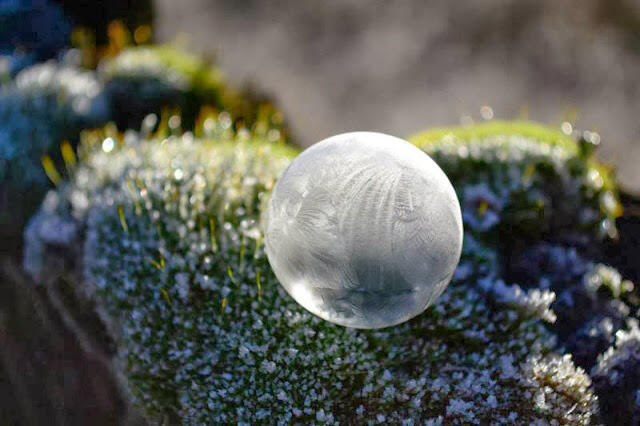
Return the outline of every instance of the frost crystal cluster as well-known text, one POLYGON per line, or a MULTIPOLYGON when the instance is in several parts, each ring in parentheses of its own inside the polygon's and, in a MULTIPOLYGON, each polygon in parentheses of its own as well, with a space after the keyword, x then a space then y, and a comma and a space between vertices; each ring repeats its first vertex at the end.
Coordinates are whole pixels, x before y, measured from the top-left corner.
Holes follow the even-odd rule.
POLYGON ((268 259, 279 281, 293 298, 312 313, 337 324, 359 328, 379 328, 398 324, 418 315, 444 291, 452 276, 460 256, 462 241, 462 221, 459 204, 454 190, 444 173, 424 152, 403 140, 379 133, 356 132, 338 135, 324 140, 306 150, 292 162, 280 178, 269 201, 265 228, 268 259))

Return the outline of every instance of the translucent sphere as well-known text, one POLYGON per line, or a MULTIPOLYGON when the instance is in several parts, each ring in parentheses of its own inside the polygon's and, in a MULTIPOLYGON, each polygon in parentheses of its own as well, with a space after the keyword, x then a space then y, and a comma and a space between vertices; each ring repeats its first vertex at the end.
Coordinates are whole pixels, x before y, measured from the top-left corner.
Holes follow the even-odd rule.
POLYGON ((279 281, 290 295, 307 310, 328 321, 345 326, 371 329, 399 324, 421 313, 444 291, 454 272, 460 257, 463 233, 460 206, 453 187, 439 166, 423 151, 403 140, 384 134, 368 132, 353 132, 330 137, 308 148, 292 162, 279 179, 270 198, 265 219, 265 240, 268 259, 279 281))

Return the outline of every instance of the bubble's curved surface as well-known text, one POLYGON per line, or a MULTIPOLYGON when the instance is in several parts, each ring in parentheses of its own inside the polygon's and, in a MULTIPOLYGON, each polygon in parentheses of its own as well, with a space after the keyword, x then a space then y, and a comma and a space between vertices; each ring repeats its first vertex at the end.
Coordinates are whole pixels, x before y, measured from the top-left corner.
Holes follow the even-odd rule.
POLYGON ((333 323, 356 328, 380 328, 401 323, 419 314, 437 298, 447 286, 459 261, 462 244, 462 221, 459 203, 452 185, 437 164, 423 152, 406 141, 384 134, 368 132, 355 132, 338 135, 324 140, 307 149, 291 163, 277 182, 268 205, 265 220, 265 239, 268 259, 278 279, 290 295, 307 310, 333 323))

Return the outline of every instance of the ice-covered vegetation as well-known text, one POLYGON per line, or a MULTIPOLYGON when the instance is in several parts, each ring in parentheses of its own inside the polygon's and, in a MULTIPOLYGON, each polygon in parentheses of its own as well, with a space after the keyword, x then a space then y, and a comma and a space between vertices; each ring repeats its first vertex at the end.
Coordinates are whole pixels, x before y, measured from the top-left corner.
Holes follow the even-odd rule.
POLYGON ((152 130, 172 116, 176 117, 169 125, 174 132, 204 126, 201 116, 225 111, 220 121, 229 122, 232 128, 252 127, 259 122, 264 131, 275 128, 268 138, 276 141, 286 136, 286 130, 281 113, 265 98, 248 91, 239 91, 227 85, 220 71, 210 63, 170 45, 128 47, 112 57, 103 58, 96 71, 80 67, 82 52, 73 49, 59 54, 59 58, 26 67, 11 78, 12 60, 7 56, 0 57, 0 84, 0 107, 0 234, 12 236, 20 231, 25 221, 39 202, 51 182, 57 183, 61 176, 56 169, 65 169, 83 130, 99 127, 113 121, 122 132, 129 128, 152 130), (153 112, 155 119, 143 122, 144 117, 153 112), (172 114, 179 109, 180 117, 172 114), (6 73, 3 77, 3 65, 6 73))
MULTIPOLYGON (((617 213, 600 201, 602 192, 617 196, 606 172, 598 166, 604 183, 591 193, 585 180, 597 166, 574 142, 563 136, 536 126, 537 131, 562 138, 557 145, 518 131, 520 125, 502 124, 502 131, 476 139, 456 139, 454 132, 428 144, 418 141, 448 172, 462 200, 467 232, 462 261, 450 287, 435 306, 405 325, 377 331, 356 331, 329 324, 304 311, 279 286, 264 256, 260 220, 267 194, 296 151, 251 130, 234 131, 225 116, 209 119, 198 133, 143 135, 137 132, 87 135, 80 149, 81 160, 70 180, 51 193, 28 229, 26 265, 37 275, 48 256, 47 246, 61 244, 51 229, 69 229, 66 244, 82 245, 82 286, 94 295, 116 340, 132 394, 151 416, 168 416, 186 423, 253 422, 264 420, 330 423, 356 419, 373 423, 472 422, 590 422, 597 418, 598 405, 588 373, 574 363, 557 317, 577 317, 561 302, 590 300, 595 311, 578 313, 588 318, 612 313, 603 305, 629 316, 632 308, 621 300, 633 289, 611 270, 579 258, 580 246, 561 246, 581 237, 597 245, 602 222, 617 213), (495 235, 508 222, 514 239, 542 257, 552 250, 558 264, 536 269, 505 256, 502 240, 495 235), (575 211, 592 208, 590 220, 582 223, 561 218, 565 208, 575 211), (537 234, 531 234, 529 209, 541 209, 541 200, 554 210, 554 215, 535 214, 537 234), (556 205, 555 191, 568 190, 577 182, 573 204, 556 205), (567 163, 585 164, 584 171, 571 175, 567 163), (474 162, 458 176, 454 168, 463 161, 474 162), (536 274, 516 285, 511 277, 536 274), (525 198, 532 191, 537 200, 525 198)), ((589 344, 589 337, 580 338, 575 331, 575 344, 589 344)), ((576 321, 579 329, 587 319, 576 321)))

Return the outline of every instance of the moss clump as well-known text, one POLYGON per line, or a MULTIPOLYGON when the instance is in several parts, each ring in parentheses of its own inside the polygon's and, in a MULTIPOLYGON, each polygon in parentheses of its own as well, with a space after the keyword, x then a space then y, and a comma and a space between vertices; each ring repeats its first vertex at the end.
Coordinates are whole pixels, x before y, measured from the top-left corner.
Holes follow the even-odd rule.
POLYGON ((609 170, 595 159, 588 142, 599 141, 599 136, 591 132, 585 132, 589 140, 582 139, 577 142, 565 134, 534 123, 492 121, 482 124, 465 127, 436 129, 412 136, 410 140, 425 150, 445 171, 457 190, 465 211, 465 225, 470 231, 482 234, 484 238, 493 238, 509 250, 523 238, 526 244, 549 237, 567 239, 586 238, 592 243, 597 235, 615 236, 615 218, 622 213, 614 180, 609 170))
POLYGON ((541 144, 560 147, 573 153, 577 153, 577 147, 574 141, 566 135, 560 132, 534 122, 524 121, 509 121, 493 120, 488 122, 467 126, 462 126, 435 128, 413 135, 410 139, 419 146, 437 145, 448 139, 454 139, 462 143, 473 141, 480 141, 489 138, 493 138, 497 136, 509 136, 516 135, 528 139, 534 140, 541 144))
MULTIPOLYGON (((104 61, 98 73, 77 66, 79 52, 70 51, 65 54, 63 63, 53 61, 24 68, 13 80, 10 74, 12 64, 8 58, 0 57, 1 79, 6 81, 0 89, 0 224, 0 236, 8 241, 15 239, 22 230, 24 221, 42 199, 42 195, 49 185, 47 178, 55 183, 60 177, 56 169, 68 169, 81 131, 113 121, 123 129, 142 127, 147 133, 159 129, 180 133, 185 129, 195 130, 201 136, 213 131, 211 117, 215 116, 219 125, 231 131, 248 128, 272 142, 285 139, 287 135, 281 113, 269 102, 249 92, 240 92, 227 85, 217 68, 196 57, 169 46, 129 47, 115 57, 104 61), (25 194, 26 187, 32 189, 25 194)), ((20 243, 11 241, 7 245, 18 250, 20 243)))
MULTIPOLYGON (((624 279, 616 269, 597 263, 602 256, 603 239, 617 236, 614 221, 621 213, 615 181, 610 171, 596 160, 593 154, 593 145, 599 142, 599 135, 586 131, 575 139, 562 133, 533 123, 492 121, 474 126, 431 130, 410 138, 438 162, 450 178, 461 200, 465 227, 465 251, 482 256, 474 261, 463 260, 457 272, 460 277, 481 263, 491 280, 476 280, 475 285, 498 300, 518 302, 524 293, 534 296, 536 303, 524 303, 548 320, 548 329, 557 335, 562 348, 573 355, 576 363, 594 374, 597 359, 613 352, 616 332, 625 335, 640 313, 639 296, 632 283, 624 279), (508 287, 503 282, 519 283, 508 287)), ((599 372, 597 389, 601 401, 602 419, 607 422, 633 422, 633 408, 623 410, 608 400, 628 401, 634 399, 639 387, 610 386, 616 373, 625 382, 634 382, 633 359, 613 374, 599 372)))
POLYGON ((113 117, 120 128, 137 128, 145 116, 150 113, 160 114, 163 109, 173 109, 179 111, 185 128, 193 130, 200 111, 203 107, 209 107, 215 110, 230 112, 238 127, 250 127, 265 118, 265 114, 272 124, 282 127, 282 117, 266 99, 260 99, 251 93, 238 91, 228 86, 220 70, 202 59, 169 45, 131 47, 126 49, 113 58, 105 59, 99 66, 100 75, 105 82, 106 91, 112 102, 113 117))
MULTIPOLYGON (((275 180, 296 152, 247 132, 226 131, 195 140, 190 134, 147 139, 133 133, 105 153, 101 137, 87 138, 81 148, 83 161, 70 182, 57 189, 57 202, 40 212, 40 224, 56 220, 74 223, 85 231, 83 279, 107 314, 133 394, 150 415, 168 415, 187 424, 275 421, 331 423, 354 421, 364 423, 451 423, 492 422, 500 423, 563 422, 588 423, 595 410, 588 375, 554 350, 554 339, 541 320, 549 317, 548 307, 553 298, 543 292, 526 292, 508 285, 492 274, 495 249, 468 242, 463 258, 468 267, 464 274, 458 274, 436 306, 408 323, 386 330, 366 331, 347 329, 322 321, 302 309, 280 288, 265 258, 259 221, 261 209, 275 180)), ((33 223, 30 246, 46 245, 44 229, 33 223)), ((46 250, 31 250, 40 257, 46 250)))
POLYGON ((52 154, 53 162, 63 163, 59 148, 62 144, 67 152, 72 152, 71 145, 62 142, 68 141, 72 144, 77 141, 81 129, 105 123, 108 108, 102 93, 102 84, 92 73, 61 63, 51 61, 27 68, 18 73, 15 79, 0 87, 0 238, 6 241, 8 249, 16 245, 12 240, 21 229, 23 224, 42 198, 48 183, 41 161, 43 155, 52 154))
POLYGON ((64 139, 76 139, 80 130, 104 122, 106 115, 106 105, 101 97, 102 85, 92 73, 52 61, 33 66, 21 71, 12 82, 0 89, 0 164, 0 180, 10 180, 25 187, 34 183, 41 184, 46 179, 40 164, 40 156, 61 144, 64 139))

